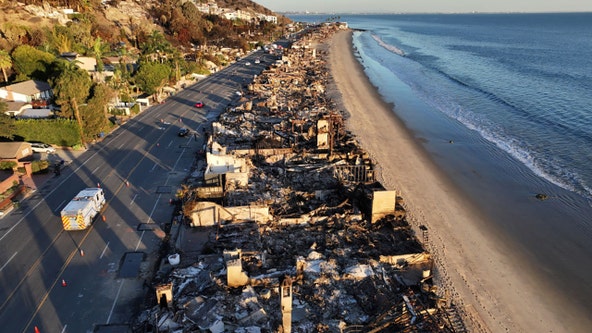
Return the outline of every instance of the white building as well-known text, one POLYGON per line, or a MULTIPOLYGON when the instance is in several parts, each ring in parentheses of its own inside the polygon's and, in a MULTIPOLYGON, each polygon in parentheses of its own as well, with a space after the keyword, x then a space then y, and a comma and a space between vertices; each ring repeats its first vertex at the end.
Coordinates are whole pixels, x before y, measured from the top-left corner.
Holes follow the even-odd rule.
POLYGON ((225 12, 223 15, 226 19, 230 20, 241 19, 239 20, 249 21, 253 18, 252 17, 251 13, 240 10, 236 10, 236 11, 225 12))
POLYGON ((51 98, 53 94, 50 85, 46 82, 34 80, 29 80, 2 87, 0 89, 0 98, 10 101, 19 102, 25 102, 29 103, 34 100, 47 100, 51 98))
POLYGON ((261 20, 269 22, 276 24, 277 24, 277 17, 272 15, 258 14, 257 13, 257 17, 260 21, 261 20))
POLYGON ((205 3, 196 3, 196 0, 193 1, 198 10, 199 11, 206 14, 222 16, 229 20, 236 20, 238 19, 246 21, 250 21, 255 17, 260 20, 271 22, 277 25, 277 17, 272 15, 268 15, 257 13, 254 17, 252 13, 240 10, 232 10, 228 8, 224 8, 218 7, 217 3, 212 1, 205 3))

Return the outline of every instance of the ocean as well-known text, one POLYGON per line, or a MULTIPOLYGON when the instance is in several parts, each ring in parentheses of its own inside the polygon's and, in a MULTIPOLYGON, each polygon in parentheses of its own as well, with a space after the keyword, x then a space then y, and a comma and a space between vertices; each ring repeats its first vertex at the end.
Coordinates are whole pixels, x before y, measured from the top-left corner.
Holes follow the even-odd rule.
MULTIPOLYGON (((589 281, 592 270, 592 13, 541 13, 537 14, 412 14, 386 15, 342 15, 338 18, 356 30, 353 35, 354 53, 384 100, 394 105, 393 111, 412 132, 434 161, 489 219, 484 226, 488 228, 533 266, 534 270, 592 313, 592 285, 589 281), (546 200, 537 199, 536 194, 545 194, 546 200)), ((290 15, 292 20, 321 23, 327 18, 320 15, 290 15)))

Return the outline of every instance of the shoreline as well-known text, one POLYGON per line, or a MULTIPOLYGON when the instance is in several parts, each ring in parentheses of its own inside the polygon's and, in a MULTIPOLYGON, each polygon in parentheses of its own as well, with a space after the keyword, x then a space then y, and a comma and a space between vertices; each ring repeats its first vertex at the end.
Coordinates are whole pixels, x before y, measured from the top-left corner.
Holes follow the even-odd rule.
POLYGON ((337 33, 329 42, 329 66, 333 79, 331 90, 337 105, 348 112, 347 126, 370 155, 380 169, 381 182, 386 188, 398 190, 405 201, 410 223, 416 228, 420 225, 427 225, 430 240, 426 246, 433 254, 437 263, 438 284, 453 295, 455 303, 464 310, 467 327, 472 331, 495 332, 529 332, 534 331, 564 332, 586 331, 586 322, 576 323, 578 317, 564 318, 574 316, 562 301, 549 305, 553 292, 528 269, 529 265, 517 250, 521 248, 520 243, 513 248, 499 241, 504 237, 470 201, 468 197, 435 164, 424 148, 420 146, 414 135, 392 111, 393 105, 385 102, 367 77, 361 64, 355 59, 352 41, 352 31, 337 33))

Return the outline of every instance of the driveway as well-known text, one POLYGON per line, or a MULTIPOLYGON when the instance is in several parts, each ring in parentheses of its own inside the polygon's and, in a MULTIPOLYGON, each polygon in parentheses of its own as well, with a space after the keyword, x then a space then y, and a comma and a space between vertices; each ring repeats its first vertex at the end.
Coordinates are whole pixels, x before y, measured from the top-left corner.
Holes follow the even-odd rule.
POLYGON ((64 161, 63 167, 67 167, 72 161, 72 160, 76 159, 87 150, 79 149, 77 150, 65 148, 56 148, 56 153, 52 154, 42 153, 34 153, 35 160, 48 160, 50 165, 48 173, 41 173, 35 174, 31 177, 36 188, 40 188, 46 181, 55 177, 54 170, 54 166, 62 161, 64 161))

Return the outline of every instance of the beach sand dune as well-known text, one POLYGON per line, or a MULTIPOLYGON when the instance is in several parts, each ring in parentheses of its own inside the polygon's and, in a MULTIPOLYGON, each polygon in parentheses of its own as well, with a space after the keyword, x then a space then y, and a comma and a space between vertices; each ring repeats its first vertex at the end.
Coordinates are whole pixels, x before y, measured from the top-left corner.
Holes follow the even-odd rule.
POLYGON ((419 140, 397 119, 392 110, 393 106, 385 103, 365 75, 361 66, 354 56, 351 41, 352 31, 343 31, 336 34, 329 42, 329 65, 335 85, 330 93, 337 105, 349 113, 347 128, 355 134, 362 147, 367 150, 377 164, 382 184, 389 189, 400 190, 409 214, 411 223, 416 229, 420 225, 427 226, 429 238, 427 247, 436 258, 438 283, 451 293, 455 302, 466 314, 466 324, 471 332, 589 332, 585 322, 560 302, 551 302, 555 297, 554 292, 535 277, 517 253, 520 245, 513 246, 499 240, 504 237, 488 227, 484 217, 473 207, 468 199, 439 171, 419 144, 419 140))

